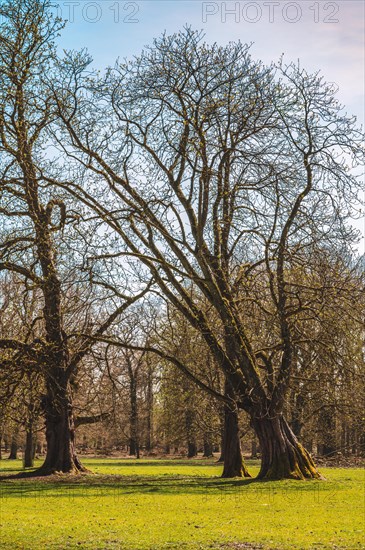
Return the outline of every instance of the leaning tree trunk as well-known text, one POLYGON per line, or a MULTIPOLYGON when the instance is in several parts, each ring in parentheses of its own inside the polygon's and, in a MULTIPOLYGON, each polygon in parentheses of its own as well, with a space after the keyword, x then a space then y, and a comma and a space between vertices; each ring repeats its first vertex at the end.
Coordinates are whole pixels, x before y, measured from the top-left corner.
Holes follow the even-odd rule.
POLYGON ((48 383, 47 394, 42 401, 46 423, 46 436, 47 448, 45 462, 35 473, 38 475, 47 475, 58 472, 69 473, 76 473, 88 471, 83 466, 77 456, 75 448, 75 433, 72 404, 72 395, 69 382, 64 380, 64 371, 55 376, 56 372, 54 371, 53 383, 48 383))
POLYGON ((298 479, 321 478, 309 454, 304 447, 300 444, 283 416, 280 415, 274 418, 253 418, 251 422, 260 442, 261 457, 261 468, 257 479, 277 480, 280 479, 298 479))
POLYGON ((225 405, 224 432, 222 453, 224 458, 224 467, 222 475, 223 478, 244 477, 251 477, 245 465, 242 454, 239 433, 239 424, 237 408, 232 404, 233 406, 225 405))

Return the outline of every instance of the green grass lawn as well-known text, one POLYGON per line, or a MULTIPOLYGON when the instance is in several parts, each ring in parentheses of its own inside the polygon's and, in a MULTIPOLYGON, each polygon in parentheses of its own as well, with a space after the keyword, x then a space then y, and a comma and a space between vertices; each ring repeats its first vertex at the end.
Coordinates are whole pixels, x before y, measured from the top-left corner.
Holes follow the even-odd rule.
MULTIPOLYGON (((365 472, 361 469, 321 469, 328 481, 307 481, 255 482, 251 480, 223 480, 219 478, 222 467, 211 460, 170 460, 84 459, 84 464, 94 471, 95 475, 75 476, 71 479, 66 476, 52 476, 51 480, 26 479, 0 481, 0 549, 91 549, 240 548, 252 548, 275 549, 364 549, 365 494, 364 490, 365 472)), ((2 472, 15 473, 21 469, 21 462, 4 460, 0 464, 2 472)), ((258 473, 258 462, 247 461, 252 475, 258 473)))

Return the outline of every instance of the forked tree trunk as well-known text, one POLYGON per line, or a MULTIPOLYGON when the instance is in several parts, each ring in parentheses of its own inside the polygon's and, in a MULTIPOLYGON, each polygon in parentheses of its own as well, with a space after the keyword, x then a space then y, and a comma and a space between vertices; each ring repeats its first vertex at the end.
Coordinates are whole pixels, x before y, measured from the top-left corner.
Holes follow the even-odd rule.
POLYGON ((224 459, 224 467, 222 475, 223 478, 244 477, 251 477, 245 465, 242 454, 239 433, 239 427, 238 412, 236 408, 226 405, 225 410, 224 428, 223 447, 222 452, 224 459))
POLYGON ((309 454, 306 450, 298 441, 283 416, 278 416, 275 418, 253 418, 251 422, 260 442, 261 458, 261 468, 257 479, 277 480, 280 479, 298 479, 319 478, 321 477, 314 464, 309 454))
POLYGON ((75 433, 72 406, 72 397, 68 383, 58 380, 59 384, 48 388, 48 392, 43 401, 43 405, 46 423, 46 436, 47 448, 45 462, 35 473, 37 475, 48 475, 56 472, 71 473, 87 472, 76 455, 75 444, 75 433))

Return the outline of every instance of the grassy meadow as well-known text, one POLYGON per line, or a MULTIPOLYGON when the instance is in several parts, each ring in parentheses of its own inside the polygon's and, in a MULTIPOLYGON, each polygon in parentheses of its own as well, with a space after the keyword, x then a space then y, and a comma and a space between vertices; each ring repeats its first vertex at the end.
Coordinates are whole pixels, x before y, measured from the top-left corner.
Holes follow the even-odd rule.
MULTIPOLYGON (((309 549, 365 549, 364 527, 365 519, 365 471, 359 468, 347 469, 334 468, 320 469, 327 481, 304 481, 256 482, 252 480, 220 479, 222 467, 212 460, 114 459, 84 459, 84 463, 94 474, 70 477, 65 475, 53 476, 49 478, 12 479, 0 481, 0 548, 12 550, 75 549, 202 549, 240 548, 300 550, 309 549)), ((0 466, 2 475, 16 473, 22 469, 21 461, 2 460, 0 466)), ((247 461, 252 475, 258 473, 258 461, 247 461)))

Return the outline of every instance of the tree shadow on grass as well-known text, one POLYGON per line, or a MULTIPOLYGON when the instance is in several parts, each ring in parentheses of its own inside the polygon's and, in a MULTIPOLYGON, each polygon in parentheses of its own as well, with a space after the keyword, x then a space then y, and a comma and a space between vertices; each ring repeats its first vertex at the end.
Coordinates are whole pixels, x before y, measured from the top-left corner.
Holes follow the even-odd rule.
POLYGON ((186 477, 170 476, 145 478, 138 476, 96 475, 92 476, 82 475, 72 476, 48 476, 48 478, 37 478, 24 476, 8 476, 2 480, 8 482, 0 484, 0 498, 54 498, 88 498, 93 499, 107 497, 118 498, 129 497, 134 494, 139 496, 143 494, 187 496, 194 495, 206 498, 213 496, 221 496, 232 494, 254 483, 255 479, 243 479, 229 480, 216 477, 186 477))
MULTIPOLYGON (((161 459, 150 460, 140 459, 142 460, 132 459, 124 459, 117 461, 110 459, 110 461, 102 461, 96 462, 92 459, 91 467, 101 467, 105 468, 110 467, 148 467, 152 466, 155 467, 157 466, 162 467, 166 466, 169 467, 186 466, 193 467, 191 466, 198 467, 219 466, 222 464, 207 458, 206 461, 200 461, 192 459, 175 459, 173 462, 169 460, 159 460, 161 459)), ((89 462, 87 460, 84 462, 89 462)))

